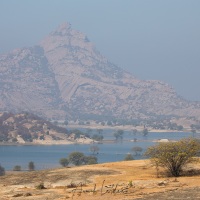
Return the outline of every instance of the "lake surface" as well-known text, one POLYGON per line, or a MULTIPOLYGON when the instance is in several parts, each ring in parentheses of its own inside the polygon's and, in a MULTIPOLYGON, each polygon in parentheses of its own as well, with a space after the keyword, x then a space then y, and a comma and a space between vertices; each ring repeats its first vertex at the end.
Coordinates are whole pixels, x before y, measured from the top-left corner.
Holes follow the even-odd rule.
MULTIPOLYGON (((66 145, 34 146, 0 146, 0 164, 7 170, 12 170, 15 165, 20 165, 22 168, 22 170, 26 170, 28 168, 28 164, 31 160, 35 163, 36 169, 47 169, 56 167, 60 167, 59 161, 60 159, 68 156, 68 154, 74 151, 78 151, 82 152, 86 155, 93 155, 90 151, 90 145, 80 144, 76 144, 72 145, 66 145)), ((99 148, 99 153, 97 156, 99 163, 120 161, 124 159, 124 158, 128 153, 132 153, 131 148, 135 146, 139 146, 143 148, 143 152, 150 146, 154 145, 153 140, 161 139, 163 138, 171 140, 179 140, 182 138, 192 137, 192 133, 183 133, 177 132, 179 133, 174 132, 170 133, 153 133, 155 132, 148 133, 148 135, 144 137, 141 133, 134 134, 129 131, 125 131, 123 137, 124 141, 115 143, 97 144, 99 148), (137 138, 137 142, 130 142, 130 140, 134 140, 132 139, 137 138)), ((114 139, 113 134, 114 130, 104 130, 103 133, 104 139, 114 139)), ((134 159, 143 159, 139 156, 134 159)))

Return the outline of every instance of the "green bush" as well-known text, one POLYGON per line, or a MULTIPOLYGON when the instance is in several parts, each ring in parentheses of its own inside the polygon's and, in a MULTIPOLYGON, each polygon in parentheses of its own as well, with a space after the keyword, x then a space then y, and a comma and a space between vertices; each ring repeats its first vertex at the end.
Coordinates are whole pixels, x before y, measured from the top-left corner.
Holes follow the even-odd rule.
POLYGON ((97 158, 94 156, 86 156, 81 152, 73 152, 69 154, 68 159, 69 163, 74 164, 72 165, 78 166, 88 164, 97 164, 98 162, 97 163, 97 158))
POLYGON ((99 163, 97 161, 97 157, 93 156, 85 156, 84 161, 84 163, 90 165, 99 163))
POLYGON ((85 157, 83 153, 79 152, 73 152, 69 154, 68 158, 70 163, 71 163, 77 166, 84 164, 85 160, 84 162, 84 157, 85 157))
POLYGON ((30 163, 29 161, 28 167, 29 171, 31 171, 35 170, 35 166, 33 161, 31 161, 30 163))
POLYGON ((66 158, 61 158, 59 162, 63 167, 67 167, 69 163, 69 160, 66 158))
POLYGON ((36 189, 41 189, 39 190, 43 189, 46 189, 46 186, 45 188, 44 183, 40 183, 40 184, 36 186, 36 189))
POLYGON ((0 164, 0 176, 1 176, 5 175, 5 170, 0 164))
POLYGON ((132 150, 134 152, 136 156, 140 154, 143 150, 141 147, 138 146, 132 147, 131 151, 132 150))
POLYGON ((175 177, 180 176, 181 172, 183 171, 183 167, 184 167, 189 163, 191 163, 197 161, 197 159, 193 157, 197 156, 200 150, 200 143, 198 140, 191 138, 187 138, 179 141, 178 142, 160 143, 154 146, 148 148, 145 154, 146 155, 150 158, 152 163, 156 168, 160 167, 164 167, 170 175, 175 177))
POLYGON ((21 166, 17 165, 15 167, 14 165, 13 171, 21 171, 21 166))
POLYGON ((124 159, 124 161, 134 160, 134 158, 130 153, 126 155, 124 159))

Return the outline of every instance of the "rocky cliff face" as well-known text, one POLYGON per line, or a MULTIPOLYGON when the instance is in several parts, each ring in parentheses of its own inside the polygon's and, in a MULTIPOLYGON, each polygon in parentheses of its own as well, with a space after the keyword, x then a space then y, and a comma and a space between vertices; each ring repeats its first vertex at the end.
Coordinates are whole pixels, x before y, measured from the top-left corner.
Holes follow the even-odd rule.
POLYGON ((104 118, 108 117, 129 119, 146 118, 155 118, 161 115, 172 116, 186 116, 200 118, 200 104, 187 101, 178 96, 174 90, 167 84, 160 81, 143 81, 124 71, 111 63, 96 50, 94 46, 85 35, 72 29, 70 24, 65 23, 56 30, 48 35, 38 46, 31 48, 27 48, 16 50, 9 54, 0 56, 0 94, 0 106, 1 110, 29 111, 51 118, 53 117, 62 119, 66 116, 72 118, 89 118, 100 117, 104 118))
POLYGON ((0 56, 0 109, 3 111, 7 110, 12 111, 29 111, 45 115, 54 116, 62 114, 62 113, 59 109, 60 102, 61 104, 60 94, 57 82, 55 80, 55 76, 53 72, 49 69, 49 65, 48 61, 44 55, 43 49, 39 46, 34 46, 36 47, 20 49, 15 50, 9 54, 0 56))

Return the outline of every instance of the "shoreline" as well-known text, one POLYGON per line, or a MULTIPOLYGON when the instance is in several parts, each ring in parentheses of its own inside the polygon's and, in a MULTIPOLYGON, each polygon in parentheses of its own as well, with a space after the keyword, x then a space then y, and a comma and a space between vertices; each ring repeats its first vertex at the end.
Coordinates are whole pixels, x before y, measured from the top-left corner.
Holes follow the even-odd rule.
MULTIPOLYGON (((133 131, 135 129, 140 132, 144 130, 144 126, 139 126, 123 125, 118 126, 96 125, 84 125, 72 124, 68 124, 70 125, 62 126, 63 127, 69 129, 78 129, 82 128, 83 129, 90 129, 94 130, 99 129, 105 130, 103 129, 117 130, 122 129, 120 130, 129 131, 133 131)), ((146 127, 148 130, 148 132, 153 132, 158 133, 156 132, 160 133, 164 132, 168 133, 179 132, 181 133, 182 132, 188 133, 192 131, 188 128, 180 131, 178 130, 174 130, 162 129, 164 130, 158 129, 154 129, 146 127)))
MULTIPOLYGON (((100 142, 88 143, 76 143, 78 142, 72 143, 60 143, 60 144, 52 142, 52 143, 45 144, 43 143, 12 143, 14 142, 10 143, 9 142, 5 143, 1 143, 0 141, 0 146, 51 146, 68 145, 89 145, 106 144, 110 144, 128 142, 132 143, 143 142, 154 142, 152 143, 163 142, 159 140, 167 140, 164 138, 161 139, 153 140, 138 140, 135 142, 134 140, 128 139, 128 140, 126 139, 121 141, 117 141, 113 139, 114 140, 105 140, 100 142)), ((175 142, 175 140, 170 140, 167 142, 175 142)))
MULTIPOLYGON (((56 145, 54 146, 61 145, 78 145, 85 144, 89 145, 102 144, 116 143, 115 139, 106 140, 106 139, 102 141, 91 141, 91 139, 83 139, 85 140, 73 141, 64 140, 60 141, 54 140, 51 141, 47 140, 48 141, 43 140, 35 142, 25 142, 21 143, 11 142, 0 142, 0 146, 51 146, 56 145)), ((157 130, 153 129, 148 131, 148 134, 155 133, 157 134, 162 133, 172 133, 170 134, 176 133, 180 133, 180 135, 183 133, 190 133, 191 135, 191 132, 187 131, 166 130, 157 130)), ((123 130, 127 131, 131 131, 134 129, 127 129, 127 127, 123 127, 123 129, 121 127, 117 126, 118 127, 103 126, 102 130, 108 129, 111 130, 119 130, 119 129, 123 130)), ((81 128, 87 129, 87 127, 91 127, 89 128, 95 130, 99 128, 99 126, 95 127, 97 126, 70 126, 72 129, 72 127, 81 128)), ((122 141, 127 142, 133 142, 135 141, 125 139, 122 141)), ((141 140, 144 142, 155 142, 152 140, 153 141, 147 140, 141 140)), ((137 134, 141 134, 141 130, 137 129, 138 130, 137 134)), ((162 138, 160 139, 164 139, 166 138, 162 138)), ((69 127, 68 125, 67 128, 69 127)), ((135 126, 134 128, 136 129, 135 126)))

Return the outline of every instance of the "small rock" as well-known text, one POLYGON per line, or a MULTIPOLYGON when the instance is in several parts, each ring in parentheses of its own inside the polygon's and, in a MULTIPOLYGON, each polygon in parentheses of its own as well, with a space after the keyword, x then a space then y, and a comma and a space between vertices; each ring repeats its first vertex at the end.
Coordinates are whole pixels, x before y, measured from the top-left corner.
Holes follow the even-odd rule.
POLYGON ((18 193, 18 194, 13 195, 13 197, 20 197, 24 195, 22 193, 18 193))
POLYGON ((32 194, 30 193, 25 193, 24 196, 32 196, 32 194))
POLYGON ((165 181, 161 181, 160 183, 159 181, 157 185, 160 186, 164 186, 168 183, 165 181))

